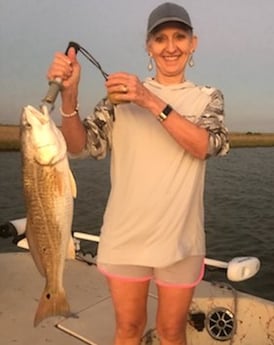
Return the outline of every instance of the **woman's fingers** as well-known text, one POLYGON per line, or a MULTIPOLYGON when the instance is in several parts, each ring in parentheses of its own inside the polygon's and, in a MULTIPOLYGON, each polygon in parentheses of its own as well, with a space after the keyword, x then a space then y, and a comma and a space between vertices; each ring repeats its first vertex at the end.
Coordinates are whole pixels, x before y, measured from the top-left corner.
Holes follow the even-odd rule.
POLYGON ((71 61, 69 59, 66 55, 60 53, 56 53, 52 62, 49 68, 47 75, 48 79, 51 80, 57 77, 59 77, 63 79, 67 78, 71 75, 73 70, 71 61))
POLYGON ((74 49, 71 47, 68 53, 68 56, 63 53, 56 53, 47 73, 47 77, 49 80, 53 80, 56 78, 61 78, 65 88, 72 86, 78 83, 80 78, 80 66, 76 58, 76 54, 74 49))

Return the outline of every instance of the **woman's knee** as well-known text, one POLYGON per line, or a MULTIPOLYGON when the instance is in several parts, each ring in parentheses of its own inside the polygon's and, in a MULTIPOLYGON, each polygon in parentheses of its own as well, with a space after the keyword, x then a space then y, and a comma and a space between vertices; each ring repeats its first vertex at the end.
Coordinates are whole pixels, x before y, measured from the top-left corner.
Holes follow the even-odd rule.
POLYGON ((178 344, 185 344, 186 340, 186 325, 185 323, 181 324, 175 324, 167 322, 165 323, 158 323, 156 327, 157 329, 157 333, 159 334, 160 338, 161 339, 165 340, 171 343, 178 344))
POLYGON ((116 325, 116 329, 117 335, 122 338, 132 338, 141 337, 144 331, 146 323, 146 319, 145 317, 141 320, 117 320, 116 325))

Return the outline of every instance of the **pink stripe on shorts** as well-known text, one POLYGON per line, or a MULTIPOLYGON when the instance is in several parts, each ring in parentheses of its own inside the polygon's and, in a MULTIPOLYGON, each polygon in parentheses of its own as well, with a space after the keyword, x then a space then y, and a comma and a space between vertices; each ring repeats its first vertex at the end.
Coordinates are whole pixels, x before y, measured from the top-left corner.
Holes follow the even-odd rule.
POLYGON ((188 288, 196 286, 202 280, 204 273, 204 256, 192 256, 183 259, 167 267, 152 267, 133 265, 117 265, 98 263, 98 269, 106 276, 110 278, 115 278, 131 282, 140 282, 154 279, 157 284, 164 286, 188 288))

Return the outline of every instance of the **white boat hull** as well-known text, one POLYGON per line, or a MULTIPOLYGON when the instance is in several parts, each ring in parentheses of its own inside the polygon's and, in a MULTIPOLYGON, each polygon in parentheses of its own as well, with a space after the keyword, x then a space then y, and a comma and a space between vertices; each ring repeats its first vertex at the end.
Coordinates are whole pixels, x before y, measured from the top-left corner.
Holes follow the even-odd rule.
POLYGON ((188 326, 188 333, 189 345, 195 345, 199 344, 214 345, 221 343, 225 345, 231 344, 240 345, 274 345, 274 303, 254 296, 237 291, 227 285, 221 283, 215 284, 207 282, 202 282, 197 288, 194 300, 191 306, 191 314, 201 312, 205 313, 205 326, 203 330, 199 332, 190 324, 188 326), (214 340, 213 336, 217 337, 214 340))

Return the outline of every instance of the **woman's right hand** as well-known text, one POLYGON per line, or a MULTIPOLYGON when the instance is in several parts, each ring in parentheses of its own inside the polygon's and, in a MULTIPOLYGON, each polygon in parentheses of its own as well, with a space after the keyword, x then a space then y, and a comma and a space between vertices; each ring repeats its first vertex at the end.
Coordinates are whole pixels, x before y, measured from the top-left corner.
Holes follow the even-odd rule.
POLYGON ((68 50, 68 54, 66 55, 63 53, 58 52, 56 53, 52 62, 49 68, 47 75, 48 80, 53 80, 56 78, 61 78, 63 87, 61 91, 62 93, 66 93, 72 90, 77 90, 80 79, 80 73, 81 69, 80 65, 77 60, 76 55, 75 49, 72 47, 68 50))

